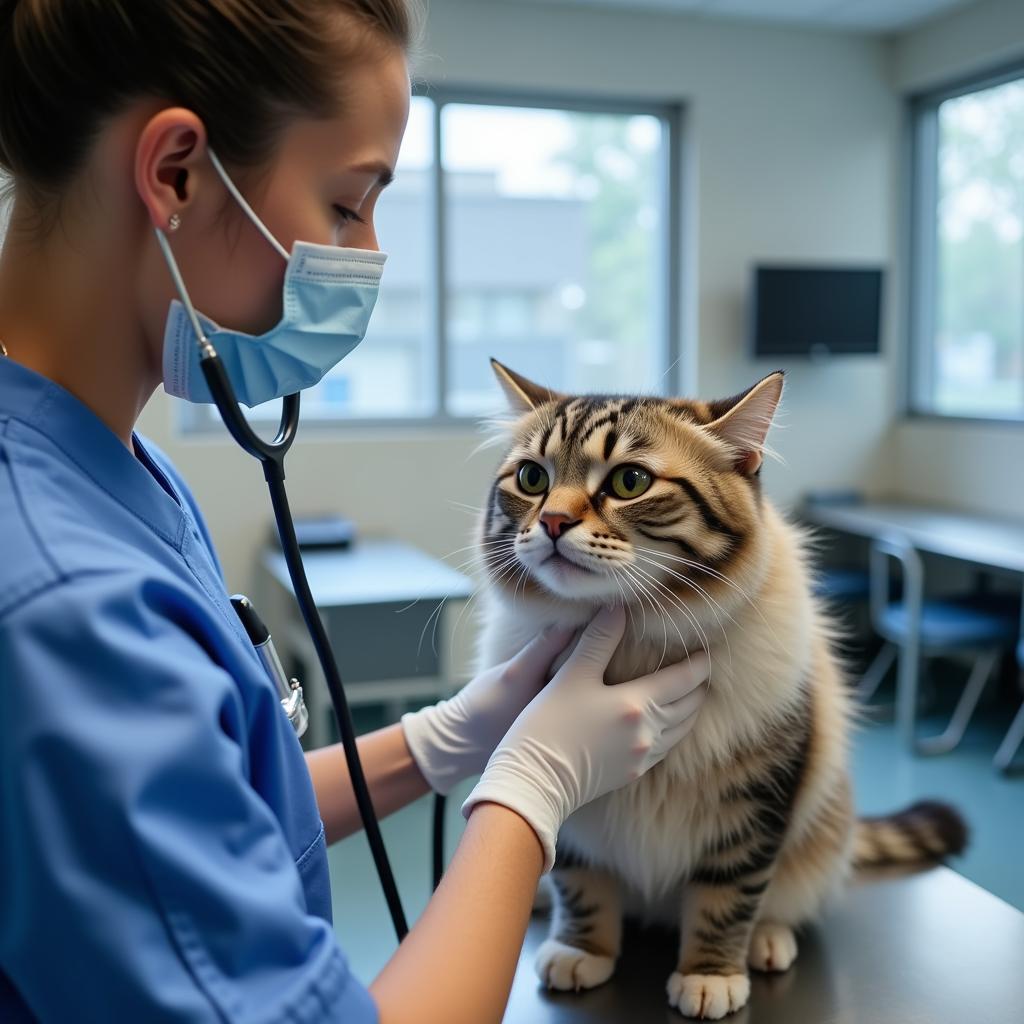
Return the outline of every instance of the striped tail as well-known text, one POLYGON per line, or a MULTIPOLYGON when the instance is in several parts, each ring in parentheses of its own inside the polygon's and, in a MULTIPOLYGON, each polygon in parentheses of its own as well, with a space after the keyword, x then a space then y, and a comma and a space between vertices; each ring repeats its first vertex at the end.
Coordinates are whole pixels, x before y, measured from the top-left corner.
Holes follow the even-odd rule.
POLYGON ((960 854, 966 847, 969 835, 968 827, 959 812, 950 805, 935 801, 921 801, 891 815, 861 818, 856 822, 853 863, 855 869, 868 869, 905 864, 934 865, 950 855, 960 854))

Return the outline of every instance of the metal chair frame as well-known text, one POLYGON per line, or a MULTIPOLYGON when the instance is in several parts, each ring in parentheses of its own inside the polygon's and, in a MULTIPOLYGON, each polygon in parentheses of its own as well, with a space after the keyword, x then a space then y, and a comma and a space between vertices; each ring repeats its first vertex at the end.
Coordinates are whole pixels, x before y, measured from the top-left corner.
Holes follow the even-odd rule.
MULTIPOLYGON (((919 685, 921 657, 950 651, 963 652, 972 648, 922 643, 920 633, 924 595, 924 568, 919 552, 901 538, 889 536, 875 539, 870 549, 870 616, 874 628, 887 642, 858 685, 858 695, 865 700, 874 692, 897 657, 897 723, 905 742, 916 754, 929 755, 945 753, 955 748, 961 740, 983 692, 1003 652, 999 647, 985 647, 980 649, 947 727, 939 734, 924 738, 916 736, 916 711, 919 685), (899 562, 903 572, 903 604, 906 610, 906 635, 893 635, 884 624, 883 614, 889 605, 889 560, 899 562)), ((1017 746, 1024 738, 1024 707, 1010 730, 1019 732, 1017 746)))
MULTIPOLYGON (((994 764, 997 769, 1004 773, 1008 772, 1019 748, 1024 742, 1024 700, 1021 705, 995 755, 994 764)), ((1017 660, 1020 667, 1024 668, 1024 639, 1022 639, 1017 648, 1017 660)), ((1021 637, 1024 638, 1024 607, 1022 607, 1021 637)))

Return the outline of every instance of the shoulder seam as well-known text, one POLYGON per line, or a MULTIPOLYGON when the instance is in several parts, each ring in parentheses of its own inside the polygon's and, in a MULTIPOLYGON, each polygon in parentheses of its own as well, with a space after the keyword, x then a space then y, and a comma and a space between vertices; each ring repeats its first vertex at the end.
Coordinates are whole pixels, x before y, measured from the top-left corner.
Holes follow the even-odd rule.
MULTIPOLYGON (((57 583, 66 575, 53 556, 48 545, 44 544, 42 538, 39 534, 35 520, 30 514, 15 471, 15 466, 9 446, 4 443, 3 448, 4 458, 7 464, 11 487, 11 491, 25 526, 42 558, 55 577, 51 582, 57 583)), ((8 436, 5 430, 5 438, 8 436)))
POLYGON ((0 605, 0 624, 9 617, 11 613, 20 611, 39 598, 49 593, 70 585, 80 580, 94 577, 113 576, 124 573, 123 569, 90 569, 69 573, 61 573, 58 578, 45 580, 21 592, 15 590, 13 599, 0 605))
POLYGON ((19 424, 32 431, 43 436, 60 451, 63 457, 80 472, 86 475, 94 485, 133 517, 151 530, 166 543, 180 553, 186 531, 186 521, 183 516, 178 526, 177 535, 173 537, 156 524, 144 517, 109 491, 93 474, 89 469, 84 466, 60 444, 59 440, 44 434, 34 423, 27 420, 17 420, 19 424))

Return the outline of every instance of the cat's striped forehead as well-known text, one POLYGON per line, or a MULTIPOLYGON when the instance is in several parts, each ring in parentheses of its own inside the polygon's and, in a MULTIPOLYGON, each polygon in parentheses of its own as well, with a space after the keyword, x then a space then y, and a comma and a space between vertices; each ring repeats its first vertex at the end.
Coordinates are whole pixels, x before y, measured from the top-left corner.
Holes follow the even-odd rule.
POLYGON ((507 455, 508 460, 544 459, 559 463, 565 473, 582 472, 595 462, 623 461, 642 455, 654 460, 651 470, 658 471, 659 451, 668 449, 676 459, 682 453, 697 457, 714 457, 723 455, 722 447, 701 428, 717 418, 709 403, 631 396, 605 395, 566 396, 539 406, 520 424, 507 455))

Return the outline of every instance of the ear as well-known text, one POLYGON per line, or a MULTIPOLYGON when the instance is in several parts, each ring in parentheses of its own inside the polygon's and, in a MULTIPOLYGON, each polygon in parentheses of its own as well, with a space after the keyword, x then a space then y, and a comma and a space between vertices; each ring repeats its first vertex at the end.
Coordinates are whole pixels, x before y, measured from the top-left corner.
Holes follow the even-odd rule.
POLYGON ((551 401, 556 401, 566 396, 535 383, 509 369, 491 357, 491 366, 513 410, 520 412, 529 412, 538 406, 551 401))
POLYGON ((705 428, 712 431, 733 447, 737 452, 736 471, 744 475, 754 475, 762 465, 766 438, 783 392, 784 380, 784 371, 776 371, 746 391, 730 399, 709 403, 709 408, 718 417, 705 428))
POLYGON ((173 107, 161 110, 146 123, 136 144, 134 168, 135 185, 153 226, 166 230, 172 213, 181 214, 192 202, 195 192, 196 173, 205 154, 207 140, 203 123, 197 115, 185 108, 173 107))

